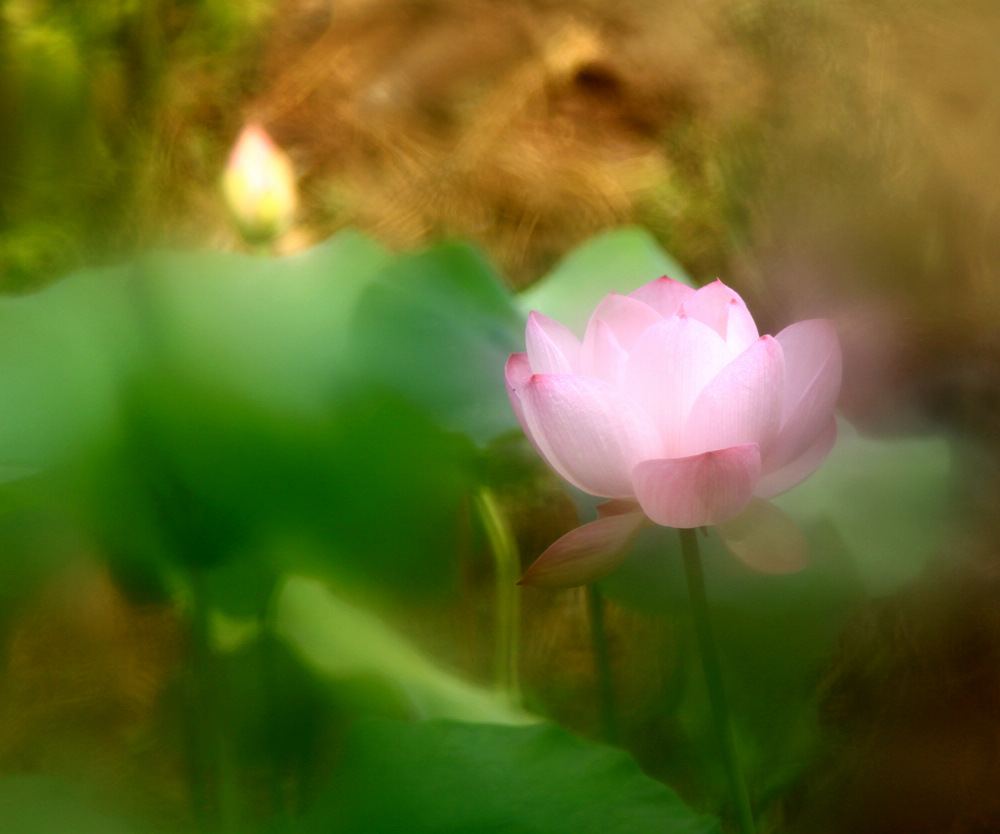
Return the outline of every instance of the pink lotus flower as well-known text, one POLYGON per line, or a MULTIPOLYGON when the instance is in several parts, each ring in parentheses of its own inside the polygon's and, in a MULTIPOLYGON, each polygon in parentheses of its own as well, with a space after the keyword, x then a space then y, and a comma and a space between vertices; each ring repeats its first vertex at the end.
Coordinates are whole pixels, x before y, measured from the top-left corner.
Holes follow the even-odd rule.
POLYGON ((532 312, 526 330, 526 352, 510 356, 505 371, 510 402, 524 431, 544 460, 567 481, 591 494, 613 499, 599 507, 600 518, 567 534, 547 550, 525 574, 523 583, 563 585, 587 583, 612 570, 624 559, 641 529, 650 523, 679 528, 714 525, 732 552, 759 569, 777 572, 796 569, 804 564, 805 541, 792 520, 766 500, 794 486, 814 471, 831 450, 837 433, 833 413, 841 383, 841 352, 832 322, 814 319, 793 324, 774 336, 761 336, 742 298, 719 280, 697 290, 663 276, 625 296, 612 293, 600 303, 591 318, 582 342, 562 324, 532 312))

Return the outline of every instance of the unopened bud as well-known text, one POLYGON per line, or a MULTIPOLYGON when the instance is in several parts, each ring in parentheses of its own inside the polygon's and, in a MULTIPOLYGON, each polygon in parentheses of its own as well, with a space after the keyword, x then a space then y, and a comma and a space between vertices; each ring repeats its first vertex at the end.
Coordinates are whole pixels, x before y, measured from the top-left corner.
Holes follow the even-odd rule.
POLYGON ((296 183, 290 159, 271 139, 261 127, 251 124, 244 128, 230 154, 222 181, 223 194, 228 207, 245 239, 252 243, 267 243, 280 236, 291 225, 297 206, 296 183))

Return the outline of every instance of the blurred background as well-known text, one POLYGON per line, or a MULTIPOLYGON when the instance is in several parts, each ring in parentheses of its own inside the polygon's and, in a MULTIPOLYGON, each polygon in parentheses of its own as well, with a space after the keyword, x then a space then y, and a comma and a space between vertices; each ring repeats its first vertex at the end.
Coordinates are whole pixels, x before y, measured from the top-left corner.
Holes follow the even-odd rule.
POLYGON ((475 239, 514 288, 538 281, 567 251, 605 228, 639 223, 700 282, 725 276, 775 321, 841 306, 850 356, 846 406, 895 421, 917 398, 944 412, 978 408, 950 390, 956 376, 985 398, 995 362, 998 162, 990 144, 998 129, 996 18, 990 3, 913 1, 835 4, 766 2, 657 3, 649 2, 251 2, 46 3, 5 0, 3 18, 2 170, 0 250, 3 286, 13 292, 40 285, 78 266, 117 261, 148 245, 239 247, 217 186, 228 152, 245 123, 260 123, 292 158, 302 206, 277 251, 298 250, 346 226, 363 229, 395 251, 446 238, 475 239))
MULTIPOLYGON (((564 312, 667 273, 700 284, 720 277, 744 295, 764 333, 811 315, 835 318, 845 352, 842 441, 828 469, 789 503, 809 532, 817 563, 800 576, 767 584, 709 552, 755 797, 769 831, 999 831, 1000 626, 994 613, 1000 440, 1000 154, 1000 10, 990 0, 876 0, 872 2, 515 0, 0 0, 0 435, 3 667, 0 714, 0 812, 55 830, 403 830, 487 830, 438 798, 456 763, 421 760, 446 730, 355 729, 358 719, 453 719, 512 729, 539 715, 586 738, 615 742, 679 795, 694 812, 728 817, 723 777, 703 737, 707 711, 685 629, 682 580, 658 554, 673 544, 652 538, 598 593, 512 591, 519 569, 592 510, 535 462, 509 415, 500 374, 507 353, 522 349, 525 310, 564 312), (291 161, 299 201, 292 222, 265 246, 242 238, 219 187, 232 147, 246 124, 261 125, 291 161), (610 718, 592 645, 596 619, 607 630, 617 713, 610 718), (430 773, 394 795, 374 772, 430 773), (385 809, 344 798, 386 794, 385 809)), ((522 791, 535 830, 555 831, 566 815, 530 792, 538 759, 509 738, 459 737, 448 742, 465 755, 490 750, 524 778, 468 792, 522 791)), ((575 803, 618 784, 605 771, 547 793, 575 803)), ((574 756, 570 735, 537 742, 556 764, 574 756)))

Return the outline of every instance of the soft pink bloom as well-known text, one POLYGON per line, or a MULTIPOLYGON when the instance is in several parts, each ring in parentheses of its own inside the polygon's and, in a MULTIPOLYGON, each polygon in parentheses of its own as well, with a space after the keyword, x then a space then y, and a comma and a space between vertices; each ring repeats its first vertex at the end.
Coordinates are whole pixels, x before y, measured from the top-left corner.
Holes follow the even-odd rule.
POLYGON ((822 319, 795 323, 774 336, 761 336, 740 295, 719 281, 697 290, 663 276, 625 296, 611 293, 595 309, 582 341, 560 323, 532 312, 526 330, 526 352, 512 355, 506 364, 506 381, 512 407, 526 435, 547 463, 570 483, 591 494, 611 499, 600 519, 569 533, 542 555, 523 580, 540 584, 577 584, 595 579, 617 566, 644 525, 651 523, 682 529, 715 524, 733 552, 759 569, 778 571, 799 568, 804 542, 791 520, 765 500, 794 486, 814 471, 831 450, 837 433, 833 415, 841 381, 841 352, 832 323, 822 319), (781 550, 771 556, 762 545, 781 550))

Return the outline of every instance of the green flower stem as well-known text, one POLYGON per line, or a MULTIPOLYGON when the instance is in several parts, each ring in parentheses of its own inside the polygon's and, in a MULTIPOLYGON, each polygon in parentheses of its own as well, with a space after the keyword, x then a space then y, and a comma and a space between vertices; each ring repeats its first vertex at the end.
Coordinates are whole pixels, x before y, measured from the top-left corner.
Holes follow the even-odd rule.
POLYGON ((184 737, 187 760, 191 805, 200 834, 206 834, 216 829, 211 792, 209 786, 216 783, 217 777, 213 770, 213 762, 207 740, 211 720, 207 712, 203 691, 205 670, 208 665, 206 651, 208 626, 206 612, 200 608, 200 599, 194 602, 188 633, 189 663, 184 672, 184 737))
POLYGON ((190 758, 192 802, 200 831, 229 833, 239 831, 240 801, 233 756, 222 728, 223 701, 219 671, 211 646, 208 602, 201 571, 196 569, 191 574, 192 606, 190 628, 189 708, 188 745, 190 758))
POLYGON ((603 599, 595 585, 591 584, 586 587, 586 591, 599 702, 600 717, 605 741, 612 744, 617 744, 618 734, 614 695, 604 621, 604 606, 603 599))
POLYGON ((289 800, 283 787, 282 773, 279 764, 283 735, 278 707, 280 695, 279 666, 277 659, 277 637, 274 632, 272 611, 274 592, 272 591, 257 618, 259 654, 259 679, 261 683, 266 745, 269 761, 268 788, 272 813, 289 816, 289 800))
POLYGON ((487 487, 481 487, 475 496, 475 505, 484 529, 494 559, 496 580, 495 655, 495 682, 497 691, 509 699, 511 706, 520 708, 521 700, 518 665, 518 657, 520 618, 520 599, 516 584, 521 572, 519 551, 512 530, 492 491, 487 487))
POLYGON ((740 763, 734 730, 728 704, 716 645, 712 629, 697 538, 697 531, 693 529, 679 529, 679 534, 696 635, 707 689, 713 713, 718 746, 723 751, 728 780, 736 806, 740 834, 755 834, 756 829, 749 794, 740 763))

